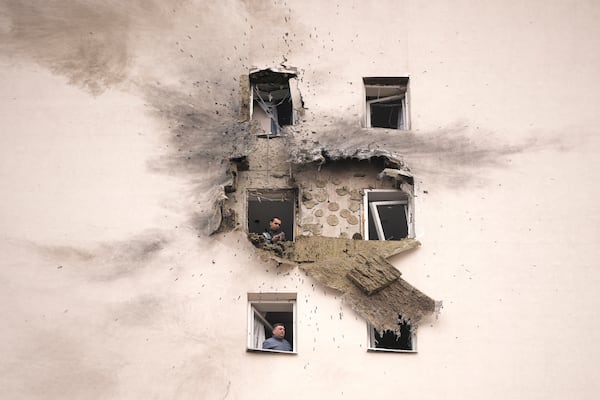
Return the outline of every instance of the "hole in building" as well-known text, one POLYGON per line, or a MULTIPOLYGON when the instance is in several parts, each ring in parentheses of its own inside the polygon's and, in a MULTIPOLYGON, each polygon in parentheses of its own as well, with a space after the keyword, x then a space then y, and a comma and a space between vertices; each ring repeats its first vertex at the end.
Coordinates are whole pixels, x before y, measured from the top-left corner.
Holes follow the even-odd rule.
POLYGON ((255 123, 259 134, 268 135, 279 135, 281 127, 295 124, 294 123, 292 95, 290 89, 290 79, 296 77, 294 73, 281 72, 277 72, 270 70, 262 70, 250 74, 251 94, 251 103, 252 105, 251 118, 255 123))
POLYGON ((280 230, 285 233, 286 240, 294 240, 294 228, 296 201, 296 194, 294 189, 287 190, 254 190, 248 191, 248 232, 253 233, 262 234, 269 226, 269 221, 274 217, 278 217, 282 222, 280 230))
POLYGON ((409 128, 408 120, 409 120, 407 97, 409 77, 365 77, 363 80, 365 88, 366 98, 366 127, 372 127, 405 130, 409 128))

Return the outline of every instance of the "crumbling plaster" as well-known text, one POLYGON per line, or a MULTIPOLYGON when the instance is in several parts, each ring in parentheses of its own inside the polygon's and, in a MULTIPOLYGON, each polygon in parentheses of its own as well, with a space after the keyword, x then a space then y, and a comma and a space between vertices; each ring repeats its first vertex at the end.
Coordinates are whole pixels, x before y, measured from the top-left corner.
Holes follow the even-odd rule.
POLYGON ((236 182, 228 187, 235 186, 235 190, 229 189, 228 200, 224 201, 222 207, 226 210, 230 209, 240 216, 236 225, 244 228, 245 202, 245 194, 252 189, 298 189, 298 218, 294 222, 298 235, 313 235, 348 238, 362 233, 362 220, 361 213, 364 189, 401 189, 412 195, 413 187, 405 182, 408 172, 394 176, 382 175, 386 163, 396 165, 383 157, 373 157, 369 159, 342 159, 335 161, 330 159, 322 164, 313 161, 306 164, 296 164, 291 161, 286 142, 279 138, 269 140, 258 138, 247 157, 242 161, 249 166, 240 171, 236 161, 232 161, 232 181, 236 182))
POLYGON ((342 298, 363 318, 378 329, 397 330, 399 314, 415 328, 423 316, 434 312, 436 303, 400 277, 400 273, 384 259, 399 252, 417 247, 420 243, 413 239, 397 241, 369 241, 349 239, 362 239, 364 218, 363 199, 365 189, 400 189, 408 193, 412 201, 414 194, 414 180, 405 164, 400 159, 392 158, 390 152, 355 149, 352 154, 320 151, 304 152, 301 157, 286 138, 294 133, 284 129, 283 137, 255 137, 245 156, 231 160, 231 184, 227 186, 227 198, 219 205, 227 217, 227 229, 246 230, 247 198, 249 190, 290 189, 297 190, 295 221, 282 221, 294 225, 296 241, 273 245, 265 244, 260 235, 250 234, 251 240, 263 255, 280 263, 290 263, 302 269, 322 284, 342 293, 342 298))
POLYGON ((363 210, 363 189, 402 189, 412 194, 412 185, 402 185, 401 181, 377 176, 381 171, 384 160, 375 158, 364 160, 343 159, 336 162, 331 160, 323 165, 312 163, 308 165, 300 165, 296 167, 295 180, 300 188, 299 199, 299 234, 308 236, 315 235, 331 237, 351 238, 358 234, 362 236, 363 210))

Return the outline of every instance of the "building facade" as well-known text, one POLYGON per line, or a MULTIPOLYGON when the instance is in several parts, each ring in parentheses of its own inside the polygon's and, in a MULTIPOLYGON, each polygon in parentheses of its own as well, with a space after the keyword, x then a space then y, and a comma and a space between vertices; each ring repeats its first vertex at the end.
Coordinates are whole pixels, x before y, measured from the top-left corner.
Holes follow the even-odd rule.
POLYGON ((357 399, 392 396, 432 399, 486 398, 591 399, 600 389, 594 371, 600 358, 596 286, 600 278, 598 267, 598 136, 600 7, 595 1, 398 1, 325 3, 314 1, 132 1, 122 5, 109 1, 23 2, 0 1, 1 188, 0 219, 2 230, 0 384, 6 398, 17 399, 250 399, 271 397, 357 399), (262 344, 274 322, 284 322, 292 351, 263 351, 262 344), (280 217, 287 241, 266 247, 260 235, 274 216, 280 217))

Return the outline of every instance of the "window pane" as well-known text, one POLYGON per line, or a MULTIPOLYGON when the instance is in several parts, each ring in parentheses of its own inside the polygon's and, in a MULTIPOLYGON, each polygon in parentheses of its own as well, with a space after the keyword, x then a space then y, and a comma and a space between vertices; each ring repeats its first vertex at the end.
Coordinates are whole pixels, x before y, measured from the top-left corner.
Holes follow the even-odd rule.
MULTIPOLYGON (((406 216, 405 205, 398 204, 400 205, 379 205, 377 208, 385 236, 385 240, 399 240, 408 237, 408 226, 406 216)), ((368 232, 371 236, 371 231, 368 232)))
POLYGON ((393 129, 400 129, 399 121, 402 112, 401 107, 402 104, 400 100, 398 100, 388 103, 379 103, 371 104, 371 127, 375 127, 393 129))

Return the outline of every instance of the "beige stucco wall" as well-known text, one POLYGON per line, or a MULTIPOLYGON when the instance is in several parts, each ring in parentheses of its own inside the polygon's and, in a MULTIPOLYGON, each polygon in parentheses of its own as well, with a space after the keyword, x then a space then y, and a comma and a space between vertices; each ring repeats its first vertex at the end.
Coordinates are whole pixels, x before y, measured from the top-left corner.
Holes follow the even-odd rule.
POLYGON ((592 399, 600 389, 595 372, 600 356, 597 288, 599 280, 598 136, 600 8, 595 1, 383 2, 252 1, 92 2, 21 2, 2 0, 0 4, 0 248, 1 252, 0 285, 0 386, 6 399, 53 399, 162 398, 244 399, 285 395, 286 399, 402 396, 423 398, 552 399, 592 399), (351 147, 361 131, 362 76, 410 76, 411 132, 373 132, 372 146, 387 146, 400 153, 415 176, 415 229, 420 249, 391 259, 409 282, 445 305, 438 319, 425 322, 418 331, 418 354, 383 354, 366 352, 366 325, 338 297, 295 269, 260 261, 241 232, 206 236, 213 213, 214 188, 226 182, 224 160, 246 144, 239 130, 239 77, 253 67, 268 67, 282 63, 299 68, 299 87, 307 110, 297 138, 327 146, 351 147), (276 356, 246 352, 246 293, 262 291, 298 292, 298 355, 276 356))

